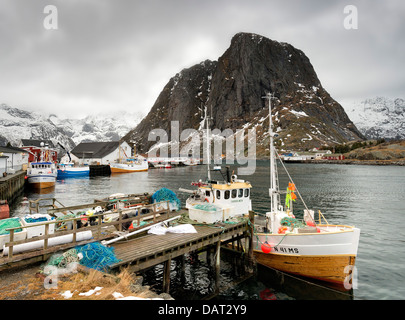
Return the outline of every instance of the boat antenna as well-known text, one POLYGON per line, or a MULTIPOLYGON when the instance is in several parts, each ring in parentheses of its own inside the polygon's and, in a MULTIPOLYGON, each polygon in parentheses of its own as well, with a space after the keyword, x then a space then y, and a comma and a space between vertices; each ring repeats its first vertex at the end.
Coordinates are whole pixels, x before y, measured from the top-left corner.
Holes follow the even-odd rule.
POLYGON ((279 203, 279 193, 277 179, 277 166, 275 160, 274 136, 275 135, 272 128, 271 99, 274 99, 274 95, 269 92, 266 96, 262 97, 268 100, 269 115, 269 133, 270 141, 269 145, 270 153, 270 183, 269 194, 271 201, 271 211, 275 213, 278 209, 279 203))
POLYGON ((206 129, 207 148, 207 167, 208 181, 212 180, 211 179, 210 168, 210 159, 211 157, 210 152, 211 147, 209 137, 209 117, 207 113, 207 106, 205 106, 205 111, 206 129))

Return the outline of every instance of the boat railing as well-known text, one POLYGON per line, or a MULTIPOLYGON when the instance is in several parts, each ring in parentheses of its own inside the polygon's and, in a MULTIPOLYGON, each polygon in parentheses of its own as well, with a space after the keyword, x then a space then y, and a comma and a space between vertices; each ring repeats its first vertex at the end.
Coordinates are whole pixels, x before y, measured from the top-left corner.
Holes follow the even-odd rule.
MULTIPOLYGON (((137 224, 131 231, 141 228, 141 222, 144 221, 155 223, 169 218, 170 210, 169 201, 164 201, 146 205, 140 205, 139 207, 121 208, 95 214, 91 216, 77 216, 72 218, 62 219, 56 219, 49 221, 36 223, 32 225, 23 225, 19 227, 5 229, 9 232, 9 241, 4 245, 8 250, 8 256, 4 258, 0 258, 0 262, 8 263, 17 260, 26 259, 49 254, 54 252, 72 247, 90 242, 99 241, 116 236, 114 232, 118 231, 123 232, 123 224, 129 224, 136 220, 137 224), (44 234, 32 238, 20 240, 15 240, 15 235, 18 229, 24 229, 44 226, 44 234), (43 240, 42 249, 33 249, 25 253, 21 253, 17 255, 13 254, 14 246, 33 242, 43 240), (66 244, 51 246, 48 245, 48 240, 57 237, 72 234, 72 241, 66 244), (70 221, 72 229, 62 231, 58 230, 50 233, 50 225, 55 224, 69 223, 70 221), (96 222, 94 225, 78 228, 78 221, 84 218, 93 218, 96 222), (92 238, 89 240, 77 241, 77 232, 92 231, 92 238), (103 221, 106 215, 110 215, 115 213, 119 217, 115 220, 111 220, 107 222, 103 221), (138 209, 138 214, 128 217, 123 218, 126 213, 138 209), (141 214, 142 209, 148 209, 149 213, 141 214)), ((99 201, 95 203, 77 206, 66 207, 47 210, 54 212, 55 210, 64 211, 69 211, 76 210, 80 207, 93 207, 99 205, 99 201)))
POLYGON ((330 224, 328 222, 320 210, 318 210, 318 217, 319 223, 317 224, 322 224, 322 217, 323 219, 326 223, 326 224, 330 224))

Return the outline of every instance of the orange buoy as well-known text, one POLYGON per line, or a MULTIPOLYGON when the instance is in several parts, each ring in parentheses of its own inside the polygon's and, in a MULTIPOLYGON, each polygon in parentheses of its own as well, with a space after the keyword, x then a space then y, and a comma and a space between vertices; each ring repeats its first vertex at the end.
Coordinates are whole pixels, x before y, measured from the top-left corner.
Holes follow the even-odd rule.
POLYGON ((267 243, 267 241, 261 245, 261 249, 263 253, 267 253, 271 252, 272 248, 271 248, 270 244, 267 243))

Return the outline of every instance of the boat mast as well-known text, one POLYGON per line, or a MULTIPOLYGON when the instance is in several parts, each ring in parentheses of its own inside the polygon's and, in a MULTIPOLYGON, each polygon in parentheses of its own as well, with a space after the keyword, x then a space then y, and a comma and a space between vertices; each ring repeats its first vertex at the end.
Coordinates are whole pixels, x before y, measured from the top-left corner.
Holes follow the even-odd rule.
POLYGON ((208 181, 212 180, 211 179, 210 170, 210 160, 211 156, 210 155, 211 147, 210 149, 209 131, 209 118, 207 114, 207 106, 205 106, 205 111, 206 129, 207 149, 207 165, 208 181))
POLYGON ((272 127, 271 101, 274 96, 268 92, 264 98, 268 100, 269 114, 269 132, 270 142, 269 146, 270 152, 270 183, 269 194, 271 201, 271 212, 275 212, 278 210, 279 202, 279 190, 277 180, 277 165, 275 159, 274 137, 274 133, 272 127))

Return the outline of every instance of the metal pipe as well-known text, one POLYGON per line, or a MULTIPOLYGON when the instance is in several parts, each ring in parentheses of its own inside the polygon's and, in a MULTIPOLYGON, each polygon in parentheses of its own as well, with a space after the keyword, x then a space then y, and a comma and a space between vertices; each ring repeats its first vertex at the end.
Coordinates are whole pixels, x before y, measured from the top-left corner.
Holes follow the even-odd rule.
POLYGON ((110 244, 129 237, 138 233, 151 229, 151 228, 164 223, 169 222, 173 220, 177 219, 181 217, 181 215, 179 215, 174 217, 163 221, 146 227, 135 231, 122 236, 120 236, 111 240, 107 241, 102 241, 101 243, 104 245, 108 245, 110 244))

